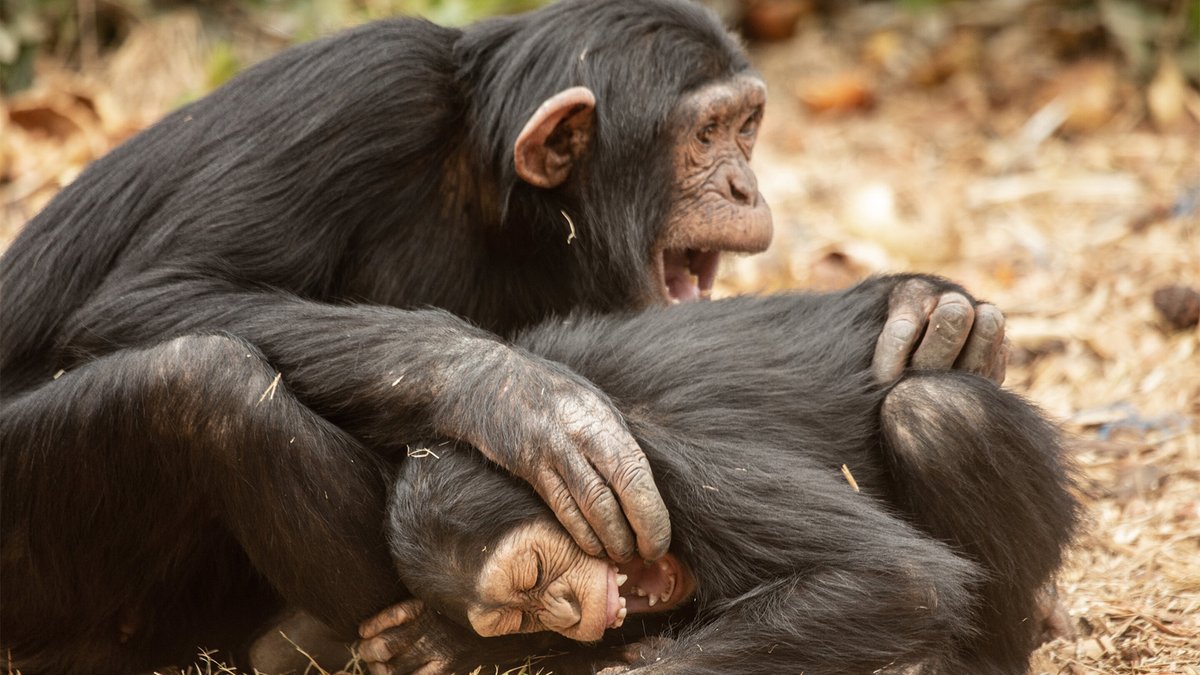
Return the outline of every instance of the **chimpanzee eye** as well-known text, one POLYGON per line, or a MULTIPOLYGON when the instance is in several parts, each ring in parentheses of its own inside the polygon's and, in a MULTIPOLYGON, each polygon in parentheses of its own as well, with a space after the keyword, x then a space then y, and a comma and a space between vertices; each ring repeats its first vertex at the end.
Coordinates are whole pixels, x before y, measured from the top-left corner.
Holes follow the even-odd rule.
POLYGON ((762 117, 762 111, 760 107, 747 119, 740 130, 740 133, 745 136, 754 135, 757 131, 760 122, 762 117))
POLYGON ((697 137, 700 143, 707 146, 711 143, 712 137, 716 131, 717 125, 714 123, 708 123, 698 132, 697 137))
POLYGON ((544 573, 542 561, 540 556, 535 555, 536 571, 536 576, 533 588, 534 589, 540 588, 543 582, 544 573))

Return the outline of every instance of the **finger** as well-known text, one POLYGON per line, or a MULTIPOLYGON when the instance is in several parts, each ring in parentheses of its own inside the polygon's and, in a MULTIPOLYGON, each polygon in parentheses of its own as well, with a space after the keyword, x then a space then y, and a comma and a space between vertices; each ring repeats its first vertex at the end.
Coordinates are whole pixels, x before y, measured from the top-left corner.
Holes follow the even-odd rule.
POLYGON ((372 617, 360 625, 359 634, 362 638, 371 638, 389 629, 401 626, 417 618, 424 609, 423 601, 417 599, 411 599, 391 606, 372 617))
POLYGON ((872 363, 872 371, 877 381, 889 383, 898 379, 908 364, 914 348, 926 324, 929 315, 935 307, 937 299, 928 283, 918 279, 911 279, 900 284, 890 293, 888 317, 883 330, 877 341, 872 363))
POLYGON ((931 370, 944 370, 952 368, 969 336, 975 317, 975 313, 970 301, 963 294, 950 292, 942 295, 930 316, 924 337, 914 353, 911 366, 916 369, 931 370))
MULTIPOLYGON (((616 497, 595 466, 582 454, 570 453, 562 464, 563 479, 570 490, 573 499, 610 558, 622 562, 630 560, 635 550, 633 533, 616 497)), ((612 463, 605 455, 607 450, 595 450, 585 445, 583 450, 588 456, 598 455, 601 462, 612 463)))
POLYGON ((894 318, 887 321, 881 334, 877 341, 872 363, 872 371, 877 381, 884 382, 893 382, 899 378, 907 364, 908 358, 915 344, 922 325, 909 318, 894 318))
POLYGON ((635 550, 634 536, 616 496, 606 479, 616 465, 616 455, 623 444, 628 444, 640 455, 640 451, 609 403, 597 395, 586 393, 578 396, 563 397, 558 409, 562 423, 562 451, 554 453, 558 470, 574 501, 593 532, 600 540, 610 558, 620 561, 629 561, 635 550))
POLYGON ((391 675, 391 669, 387 664, 371 662, 366 664, 370 675, 391 675))
POLYGON ((566 484, 558 474, 550 471, 543 471, 538 473, 538 478, 533 484, 545 503, 550 506, 559 521, 581 548, 591 556, 600 556, 604 551, 604 546, 594 532, 575 502, 566 484))
POLYGON ((968 339, 954 367, 960 370, 989 377, 1000 367, 1003 360, 1004 316, 994 305, 984 303, 975 307, 975 319, 968 339))
POLYGON ((399 634, 391 633, 384 633, 375 637, 360 641, 357 646, 357 652, 361 660, 370 663, 386 663, 399 654, 405 651, 411 641, 403 639, 399 634))
POLYGON ((449 672, 449 665, 446 661, 436 660, 425 664, 413 672, 412 675, 440 675, 449 672))
POLYGON ((1000 349, 989 373, 987 377, 998 385, 1002 385, 1006 376, 1007 365, 1010 353, 1010 343, 1007 337, 1002 339, 1000 349))
POLYGON ((616 495, 625 519, 636 538, 637 551, 646 561, 655 561, 665 555, 671 543, 671 529, 669 513, 653 478, 651 467, 643 452, 631 436, 623 433, 623 439, 608 439, 614 449, 601 453, 600 457, 593 461, 616 495))

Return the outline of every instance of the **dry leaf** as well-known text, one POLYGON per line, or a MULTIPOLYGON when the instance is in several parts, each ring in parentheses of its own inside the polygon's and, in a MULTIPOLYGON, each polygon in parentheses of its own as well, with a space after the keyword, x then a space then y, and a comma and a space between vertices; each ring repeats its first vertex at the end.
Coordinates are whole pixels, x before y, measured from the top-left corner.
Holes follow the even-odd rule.
POLYGON ((869 77, 863 73, 856 71, 847 71, 822 78, 811 80, 801 86, 798 93, 801 102, 812 112, 823 112, 843 113, 870 108, 875 102, 874 89, 869 77))
POLYGON ((1176 125, 1183 118, 1187 85, 1183 74, 1175 60, 1165 53, 1160 62, 1157 73, 1149 85, 1146 92, 1147 105, 1156 126, 1161 129, 1168 129, 1176 125))

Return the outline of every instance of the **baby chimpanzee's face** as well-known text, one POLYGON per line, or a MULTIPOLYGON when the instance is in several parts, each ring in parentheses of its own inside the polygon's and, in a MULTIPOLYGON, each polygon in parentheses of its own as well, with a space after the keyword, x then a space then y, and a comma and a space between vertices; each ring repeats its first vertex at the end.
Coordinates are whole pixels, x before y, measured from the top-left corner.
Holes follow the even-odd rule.
POLYGON ((621 565, 585 554, 557 522, 539 520, 517 527, 502 538, 483 566, 476 583, 475 600, 467 605, 467 618, 478 635, 488 637, 518 633, 552 631, 578 641, 598 641, 606 629, 620 627, 629 613, 664 611, 677 607, 691 596, 695 584, 690 575, 672 554, 651 565, 638 558, 621 565))

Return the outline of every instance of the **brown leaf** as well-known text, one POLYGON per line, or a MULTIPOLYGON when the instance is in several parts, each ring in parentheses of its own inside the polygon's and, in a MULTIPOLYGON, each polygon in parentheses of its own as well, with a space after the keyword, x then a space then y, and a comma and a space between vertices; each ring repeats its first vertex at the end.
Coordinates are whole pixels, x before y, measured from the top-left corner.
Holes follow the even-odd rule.
POLYGON ((1153 303, 1162 318, 1173 328, 1179 330, 1185 330, 1195 326, 1200 322, 1200 291, 1185 285, 1170 285, 1156 289, 1152 297, 1153 303))
POLYGON ((1110 121, 1118 107, 1118 75, 1115 65, 1107 60, 1092 59, 1083 61, 1064 69, 1043 89, 1039 98, 1044 103, 1055 99, 1062 101, 1068 111, 1063 126, 1065 130, 1075 132, 1090 132, 1100 129, 1110 121))
POLYGON ((748 38, 764 41, 780 41, 792 36, 800 19, 813 11, 814 7, 812 0, 750 0, 746 6, 743 22, 743 30, 748 38))
POLYGON ((873 107, 875 100, 873 84, 865 74, 857 71, 845 71, 827 77, 811 80, 801 86, 798 93, 801 101, 808 109, 814 112, 844 113, 873 107))
POLYGON ((1165 130, 1174 127, 1183 116, 1185 108, 1186 82, 1183 74, 1175 60, 1165 53, 1160 62, 1158 70, 1146 91, 1147 104, 1152 119, 1157 127, 1165 130))

